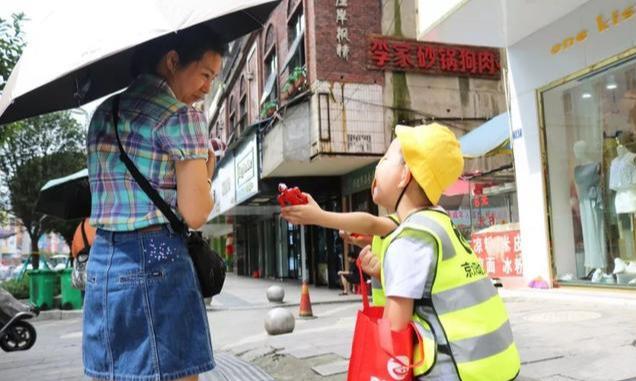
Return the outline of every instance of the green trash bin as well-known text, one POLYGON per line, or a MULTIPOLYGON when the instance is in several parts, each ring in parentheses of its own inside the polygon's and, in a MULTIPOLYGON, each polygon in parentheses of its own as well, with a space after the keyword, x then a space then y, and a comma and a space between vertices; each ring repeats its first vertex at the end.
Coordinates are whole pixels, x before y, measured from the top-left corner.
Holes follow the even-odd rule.
POLYGON ((29 286, 30 302, 42 310, 50 309, 54 307, 54 301, 57 285, 57 275, 54 271, 46 269, 30 270, 29 273, 29 286))
POLYGON ((61 291, 61 309, 81 309, 83 305, 83 298, 82 291, 77 289, 72 286, 72 268, 67 268, 60 271, 61 291))

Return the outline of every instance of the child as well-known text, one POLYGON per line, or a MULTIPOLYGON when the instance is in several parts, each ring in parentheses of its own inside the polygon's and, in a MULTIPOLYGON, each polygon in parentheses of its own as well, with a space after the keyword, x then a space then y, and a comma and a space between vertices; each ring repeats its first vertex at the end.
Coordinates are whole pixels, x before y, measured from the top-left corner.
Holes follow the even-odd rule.
MULTIPOLYGON (((367 249, 361 253, 363 269, 371 275, 380 277, 387 299, 383 317, 389 319, 393 330, 403 330, 413 319, 427 334, 425 354, 426 366, 416 369, 415 376, 424 375, 426 380, 475 380, 502 381, 514 379, 519 373, 520 361, 503 303, 482 268, 480 262, 443 209, 437 206, 442 192, 459 178, 463 169, 463 160, 458 141, 452 132, 440 124, 412 127, 397 126, 395 139, 377 166, 372 190, 374 202, 391 211, 396 211, 401 224, 385 241, 379 259, 367 249), (436 345, 430 344, 432 338, 436 345)), ((307 206, 305 212, 321 222, 324 213, 312 206, 307 206)), ((285 215, 293 215, 292 211, 286 211, 285 215)), ((414 361, 421 357, 418 352, 414 361)), ((373 234, 382 234, 375 229, 373 234)))

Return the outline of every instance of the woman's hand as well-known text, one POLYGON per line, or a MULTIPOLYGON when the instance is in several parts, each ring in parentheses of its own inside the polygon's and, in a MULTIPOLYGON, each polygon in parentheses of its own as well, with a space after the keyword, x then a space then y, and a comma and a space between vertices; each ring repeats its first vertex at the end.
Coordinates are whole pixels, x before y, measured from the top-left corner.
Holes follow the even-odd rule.
POLYGON ((380 261, 377 256, 372 253, 370 244, 362 249, 359 255, 360 261, 360 265, 362 269, 367 275, 380 279, 380 269, 381 271, 380 261))
POLYGON ((298 205, 288 206, 281 209, 281 216, 290 223, 297 225, 320 225, 320 221, 323 211, 310 194, 306 193, 302 193, 307 197, 308 203, 303 205, 298 205))
POLYGON ((372 244, 373 237, 368 235, 359 235, 355 233, 351 233, 341 230, 340 229, 339 235, 345 243, 354 245, 363 248, 367 246, 372 244))

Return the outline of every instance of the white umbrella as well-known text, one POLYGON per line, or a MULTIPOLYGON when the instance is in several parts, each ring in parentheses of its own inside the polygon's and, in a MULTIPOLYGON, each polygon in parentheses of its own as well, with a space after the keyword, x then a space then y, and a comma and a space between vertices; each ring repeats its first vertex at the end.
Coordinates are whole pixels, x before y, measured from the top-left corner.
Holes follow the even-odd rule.
POLYGON ((261 27, 281 0, 128 0, 92 1, 74 2, 72 8, 59 8, 45 19, 34 33, 12 73, 0 99, 0 124, 6 123, 49 112, 76 107, 126 87, 130 82, 130 63, 135 48, 147 41, 203 23, 209 26, 224 42, 229 42, 261 27))

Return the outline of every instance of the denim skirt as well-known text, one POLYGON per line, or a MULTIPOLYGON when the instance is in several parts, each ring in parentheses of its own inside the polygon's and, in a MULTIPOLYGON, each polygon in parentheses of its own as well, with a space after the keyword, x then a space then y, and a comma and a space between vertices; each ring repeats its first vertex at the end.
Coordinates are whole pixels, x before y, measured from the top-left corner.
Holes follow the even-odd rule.
POLYGON ((83 335, 83 358, 85 374, 90 377, 102 380, 170 380, 206 372, 215 367, 206 311, 193 265, 183 236, 174 233, 165 225, 155 232, 111 232, 98 229, 89 257, 84 308, 83 335))

